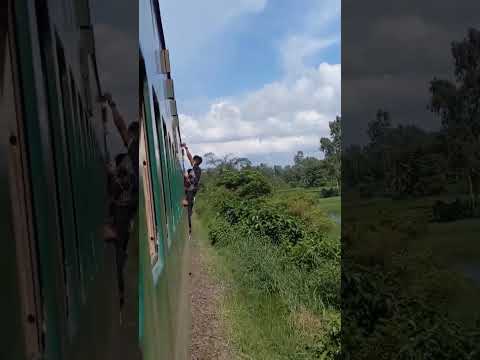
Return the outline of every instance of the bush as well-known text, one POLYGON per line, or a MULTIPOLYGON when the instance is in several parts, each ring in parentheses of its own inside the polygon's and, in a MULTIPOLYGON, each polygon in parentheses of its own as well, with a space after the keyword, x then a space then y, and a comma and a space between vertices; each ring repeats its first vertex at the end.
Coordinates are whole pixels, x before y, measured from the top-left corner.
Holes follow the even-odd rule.
POLYGON ((339 241, 336 247, 333 240, 325 239, 316 245, 313 237, 297 245, 285 244, 279 247, 272 244, 270 238, 253 233, 243 224, 228 226, 225 222, 215 221, 209 232, 210 241, 217 247, 223 247, 230 258, 230 262, 234 264, 235 272, 238 281, 244 288, 270 295, 275 294, 280 295, 292 310, 304 305, 318 313, 322 311, 327 306, 340 306, 340 286, 339 241), (326 251, 324 247, 330 248, 326 251))
POLYGON ((363 184, 359 184, 358 188, 359 194, 361 198, 369 198, 373 197, 378 189, 380 189, 383 187, 378 187, 377 184, 371 183, 361 183, 363 184))
POLYGON ((232 237, 231 234, 231 225, 226 221, 222 219, 217 217, 210 222, 208 226, 208 236, 212 245, 219 246, 219 247, 227 245, 228 241, 230 241, 232 237))
POLYGON ((295 243, 301 239, 303 234, 300 222, 293 217, 289 215, 283 210, 267 204, 258 201, 254 202, 247 202, 236 199, 223 199, 219 201, 219 215, 223 217, 230 225, 243 224, 249 233, 254 233, 260 236, 265 236, 269 238, 273 244, 278 244, 284 241, 295 243))
POLYGON ((294 314, 305 308, 321 324, 320 328, 314 328, 316 332, 305 337, 305 344, 298 344, 304 359, 328 358, 332 359, 337 358, 340 352, 340 316, 338 310, 340 306, 340 238, 327 236, 333 227, 327 215, 320 209, 318 195, 301 191, 267 196, 273 191, 261 174, 251 170, 231 171, 223 173, 218 181, 205 189, 199 207, 202 218, 208 223, 208 236, 210 241, 226 259, 236 285, 245 292, 260 296, 273 297, 279 300, 288 312, 294 314), (326 313, 335 315, 329 318, 326 313))
POLYGON ((470 203, 456 199, 453 203, 448 203, 438 200, 436 201, 433 207, 433 220, 437 222, 444 222, 455 221, 460 219, 472 217, 473 215, 470 203))
POLYGON ((420 256, 398 259, 388 268, 380 266, 376 268, 361 266, 352 259, 343 262, 349 266, 342 271, 342 322, 344 358, 366 359, 391 359, 393 355, 397 359, 474 359, 480 355, 480 334, 474 327, 460 326, 452 320, 446 317, 446 312, 440 305, 446 295, 438 292, 441 283, 457 281, 450 270, 444 271, 435 267, 428 258, 420 256), (406 291, 404 286, 407 271, 411 271, 417 285, 406 291), (462 355, 458 355, 461 349, 462 355))
POLYGON ((339 264, 340 258, 340 242, 336 239, 329 237, 325 237, 320 234, 309 234, 305 239, 294 245, 288 247, 288 251, 291 261, 301 268, 310 271, 320 267, 326 261, 332 261, 339 264))
POLYGON ((268 204, 283 211, 292 216, 300 222, 305 230, 322 234, 329 233, 332 229, 333 224, 328 215, 318 206, 319 200, 316 194, 302 191, 297 191, 286 194, 278 194, 272 197, 268 200, 268 204))
POLYGON ((257 198, 272 193, 272 186, 264 175, 257 171, 248 169, 244 169, 240 171, 229 170, 223 173, 217 182, 217 185, 222 186, 229 190, 236 192, 237 195, 245 199, 257 198))
POLYGON ((321 197, 324 198, 334 197, 339 196, 339 192, 337 188, 322 188, 321 191, 321 197))

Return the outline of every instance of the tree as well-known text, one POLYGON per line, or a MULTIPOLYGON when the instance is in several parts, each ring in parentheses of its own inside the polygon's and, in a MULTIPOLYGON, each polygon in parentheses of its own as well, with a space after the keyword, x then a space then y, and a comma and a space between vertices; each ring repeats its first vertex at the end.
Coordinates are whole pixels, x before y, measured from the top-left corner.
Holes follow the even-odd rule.
POLYGON ((307 188, 311 187, 315 187, 324 186, 327 181, 329 177, 329 168, 327 162, 313 157, 306 157, 303 161, 301 171, 302 169, 301 179, 302 185, 307 188))
POLYGON ((234 157, 233 154, 228 154, 222 157, 218 157, 212 152, 204 154, 205 163, 221 173, 225 170, 230 169, 241 169, 248 168, 252 166, 252 162, 248 158, 244 157, 234 157))
POLYGON ((447 139, 449 161, 462 173, 466 181, 469 191, 472 210, 478 205, 479 187, 480 174, 478 169, 480 168, 480 31, 470 28, 466 38, 459 42, 452 42, 452 54, 455 66, 454 73, 456 82, 434 78, 430 84, 431 99, 429 108, 440 117, 443 129, 447 139))
POLYGON ((303 151, 298 151, 296 155, 294 157, 294 164, 296 165, 300 165, 304 158, 304 154, 303 151))
POLYGON ((250 168, 252 165, 252 163, 248 158, 244 157, 240 157, 238 158, 234 158, 233 160, 234 166, 238 169, 250 168))
POLYGON ((244 198, 257 198, 268 194, 272 192, 272 187, 269 181, 262 173, 257 170, 247 169, 237 170, 226 170, 217 178, 217 185, 221 185, 228 189, 236 192, 240 196, 244 198))
POLYGON ((342 144, 341 125, 341 117, 337 116, 335 120, 329 123, 330 131, 330 138, 320 138, 320 150, 324 153, 327 166, 330 176, 336 181, 337 189, 340 190, 341 172, 341 148, 342 144))
POLYGON ((216 156, 213 152, 205 153, 203 157, 206 165, 209 166, 215 167, 218 166, 221 160, 218 158, 216 156))
POLYGON ((369 137, 372 144, 383 144, 387 134, 391 127, 390 117, 389 113, 381 109, 380 108, 377 112, 375 120, 368 123, 367 133, 369 137))

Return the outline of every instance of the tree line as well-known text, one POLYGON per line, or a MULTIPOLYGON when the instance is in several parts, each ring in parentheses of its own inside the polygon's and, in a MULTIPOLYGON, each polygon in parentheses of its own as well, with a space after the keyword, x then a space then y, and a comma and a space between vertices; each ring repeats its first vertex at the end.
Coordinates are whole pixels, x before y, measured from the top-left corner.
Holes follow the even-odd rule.
POLYGON ((463 40, 456 42, 452 42, 451 51, 454 62, 454 81, 434 78, 429 83, 430 98, 427 107, 439 120, 439 130, 427 132, 414 125, 393 125, 389 112, 379 109, 375 117, 368 125, 369 143, 363 146, 353 145, 345 150, 343 158, 344 186, 357 189, 365 196, 372 196, 381 192, 392 197, 425 196, 446 193, 468 194, 469 206, 473 209, 478 207, 480 188, 480 31, 471 28, 463 40))
POLYGON ((323 137, 320 139, 319 148, 324 154, 324 158, 320 159, 312 156, 306 156, 303 151, 298 151, 293 158, 293 164, 284 166, 278 165, 271 166, 264 163, 257 165, 253 165, 252 161, 245 157, 236 157, 231 154, 220 157, 211 152, 204 155, 204 160, 208 167, 207 172, 220 174, 228 170, 240 170, 244 169, 257 170, 271 180, 274 184, 295 187, 313 188, 322 187, 334 187, 340 191, 341 176, 341 117, 337 116, 335 120, 329 123, 330 131, 330 137, 323 137))

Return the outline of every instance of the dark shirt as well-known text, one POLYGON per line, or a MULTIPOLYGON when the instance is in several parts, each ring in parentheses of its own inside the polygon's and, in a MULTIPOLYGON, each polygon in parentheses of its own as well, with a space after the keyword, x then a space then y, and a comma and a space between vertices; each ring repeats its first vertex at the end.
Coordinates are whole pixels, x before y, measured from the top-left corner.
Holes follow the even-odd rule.
POLYGON ((200 179, 201 177, 201 169, 198 165, 194 165, 193 168, 192 168, 195 175, 195 176, 193 179, 194 190, 192 191, 196 192, 198 191, 200 179))
POLYGON ((121 163, 117 164, 114 172, 109 175, 109 192, 114 204, 117 206, 130 207, 135 206, 138 198, 137 193, 138 192, 136 180, 129 158, 125 157, 121 163))
POLYGON ((132 191, 134 195, 138 193, 139 183, 139 143, 138 139, 132 139, 130 143, 127 147, 128 155, 131 161, 132 166, 133 170, 133 184, 132 191))
POLYGON ((138 177, 139 171, 139 143, 138 139, 132 139, 130 143, 130 144, 127 145, 128 153, 132 163, 134 173, 136 177, 138 177))

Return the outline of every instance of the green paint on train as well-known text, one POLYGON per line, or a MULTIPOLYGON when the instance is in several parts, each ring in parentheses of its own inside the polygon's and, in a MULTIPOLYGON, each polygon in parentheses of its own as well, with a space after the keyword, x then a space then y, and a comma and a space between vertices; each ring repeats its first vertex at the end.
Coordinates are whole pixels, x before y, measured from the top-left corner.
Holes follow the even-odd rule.
POLYGON ((138 216, 129 241, 129 255, 125 271, 127 299, 121 324, 115 255, 112 245, 105 243, 100 231, 108 213, 107 177, 104 165, 108 157, 104 144, 103 110, 97 99, 102 93, 98 77, 90 10, 91 2, 83 0, 9 0, 3 3, 0 40, 2 69, 1 86, 0 172, 6 180, 1 192, 0 229, 6 236, 0 258, 0 279, 7 289, 0 298, 2 324, 0 336, 9 345, 0 347, 0 358, 17 360, 39 358, 51 360, 105 359, 185 360, 189 358, 190 315, 188 289, 189 250, 186 215, 182 206, 183 190, 179 121, 170 104, 175 101, 165 90, 165 82, 172 80, 168 65, 160 75, 157 68, 159 54, 168 61, 158 2, 140 0, 138 10, 151 20, 141 22, 140 33, 157 33, 149 39, 140 37, 140 49, 124 49, 140 55, 141 93, 132 93, 131 98, 140 97, 140 167, 138 216))

